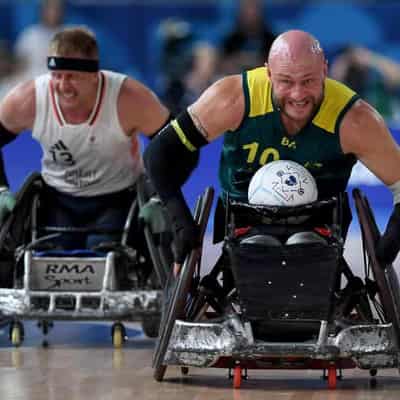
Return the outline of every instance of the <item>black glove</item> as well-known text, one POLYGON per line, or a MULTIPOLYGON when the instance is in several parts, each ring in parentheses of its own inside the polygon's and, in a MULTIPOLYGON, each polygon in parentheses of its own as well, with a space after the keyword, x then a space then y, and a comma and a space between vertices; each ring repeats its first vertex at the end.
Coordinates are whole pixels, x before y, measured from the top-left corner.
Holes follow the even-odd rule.
POLYGON ((199 229, 194 221, 190 211, 182 195, 180 195, 169 199, 165 204, 171 218, 172 222, 174 237, 173 249, 174 257, 174 261, 179 264, 182 264, 189 253, 200 245, 199 234, 199 229))
POLYGON ((394 209, 387 224, 386 229, 383 235, 377 244, 376 253, 378 260, 385 264, 385 265, 393 263, 400 249, 400 204, 396 204, 394 209))

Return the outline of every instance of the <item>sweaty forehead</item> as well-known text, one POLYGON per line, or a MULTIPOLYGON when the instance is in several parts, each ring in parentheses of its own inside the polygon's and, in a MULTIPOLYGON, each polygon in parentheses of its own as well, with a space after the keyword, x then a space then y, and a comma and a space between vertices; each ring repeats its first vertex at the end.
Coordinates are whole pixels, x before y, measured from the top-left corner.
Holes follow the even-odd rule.
POLYGON ((291 76, 296 77, 296 76, 300 77, 308 75, 314 75, 319 74, 322 70, 322 66, 321 62, 317 60, 307 59, 302 58, 297 60, 289 57, 282 57, 284 58, 275 59, 267 65, 268 66, 272 74, 290 75, 291 76))

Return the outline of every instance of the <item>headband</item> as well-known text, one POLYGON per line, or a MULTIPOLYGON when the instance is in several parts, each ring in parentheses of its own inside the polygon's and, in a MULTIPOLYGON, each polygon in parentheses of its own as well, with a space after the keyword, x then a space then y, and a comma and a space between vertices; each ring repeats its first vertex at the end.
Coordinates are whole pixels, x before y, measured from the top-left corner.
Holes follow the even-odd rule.
POLYGON ((70 70, 86 72, 97 72, 99 69, 99 61, 94 59, 72 58, 53 56, 47 57, 47 65, 49 70, 70 70))

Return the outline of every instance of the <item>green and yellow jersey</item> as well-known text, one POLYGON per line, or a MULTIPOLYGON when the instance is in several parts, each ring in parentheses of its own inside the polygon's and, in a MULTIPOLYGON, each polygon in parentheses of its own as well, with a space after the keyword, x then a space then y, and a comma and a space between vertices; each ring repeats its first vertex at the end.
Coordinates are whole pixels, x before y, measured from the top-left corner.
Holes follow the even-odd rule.
POLYGON ((291 160, 299 163, 306 167, 316 179, 320 198, 331 196, 345 190, 353 166, 356 160, 353 155, 345 155, 340 147, 339 127, 344 115, 359 97, 357 94, 344 85, 332 79, 326 79, 323 102, 314 117, 296 136, 288 136, 281 121, 279 111, 274 108, 272 97, 271 84, 265 67, 243 72, 243 86, 245 98, 245 116, 239 128, 225 134, 220 162, 219 175, 222 191, 229 194, 232 198, 243 201, 247 201, 247 190, 251 178, 262 165, 275 160, 291 160))

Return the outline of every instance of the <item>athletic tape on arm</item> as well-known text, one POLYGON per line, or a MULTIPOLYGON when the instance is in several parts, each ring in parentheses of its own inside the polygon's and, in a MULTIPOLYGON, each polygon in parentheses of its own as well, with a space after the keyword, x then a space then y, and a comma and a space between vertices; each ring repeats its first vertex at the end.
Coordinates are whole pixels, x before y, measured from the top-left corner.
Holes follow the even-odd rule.
POLYGON ((194 123, 191 116, 187 110, 184 110, 176 119, 171 122, 171 124, 183 145, 190 151, 193 152, 197 150, 207 144, 208 142, 201 132, 198 129, 194 123))

